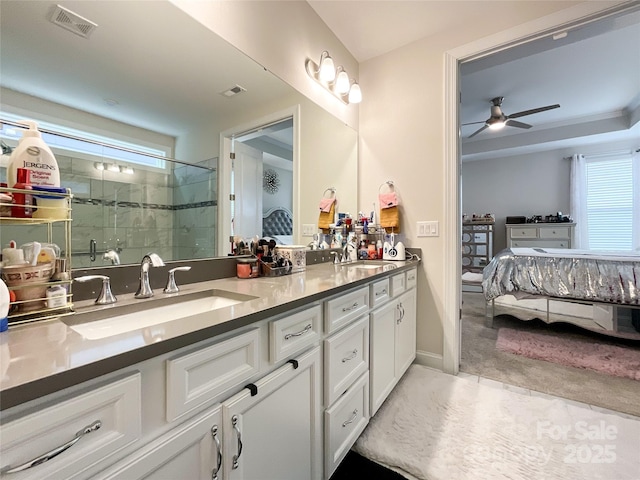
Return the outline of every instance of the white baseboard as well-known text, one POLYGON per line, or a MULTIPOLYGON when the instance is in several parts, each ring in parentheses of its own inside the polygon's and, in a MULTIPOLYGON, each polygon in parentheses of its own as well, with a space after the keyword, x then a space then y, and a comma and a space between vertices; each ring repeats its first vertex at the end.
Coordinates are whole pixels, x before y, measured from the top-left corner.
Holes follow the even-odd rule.
POLYGON ((435 369, 443 371, 443 356, 440 354, 435 354, 430 352, 424 351, 417 351, 416 356, 415 363, 435 369))

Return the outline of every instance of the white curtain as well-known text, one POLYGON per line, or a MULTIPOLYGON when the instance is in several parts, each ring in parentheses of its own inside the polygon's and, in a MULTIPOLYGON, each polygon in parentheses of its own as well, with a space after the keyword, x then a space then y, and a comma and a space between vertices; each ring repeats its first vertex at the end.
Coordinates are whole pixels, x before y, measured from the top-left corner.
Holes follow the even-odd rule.
POLYGON ((633 215, 632 238, 632 248, 636 250, 640 250, 640 149, 636 149, 632 155, 632 165, 633 197, 633 215))
POLYGON ((573 154, 571 162, 570 189, 570 213, 576 225, 575 230, 575 239, 574 248, 579 249, 589 249, 587 214, 587 207, 586 203, 587 193, 586 164, 584 155, 580 154, 573 154))

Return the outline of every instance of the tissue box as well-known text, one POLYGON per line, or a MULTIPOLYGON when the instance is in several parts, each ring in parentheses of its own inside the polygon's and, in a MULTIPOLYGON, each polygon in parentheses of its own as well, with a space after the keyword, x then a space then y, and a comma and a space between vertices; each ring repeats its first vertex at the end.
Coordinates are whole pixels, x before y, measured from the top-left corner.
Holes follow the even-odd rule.
POLYGON ((285 258, 289 259, 292 263, 292 272, 296 272, 305 270, 306 266, 306 246, 296 245, 278 245, 275 249, 276 253, 280 255, 285 258))

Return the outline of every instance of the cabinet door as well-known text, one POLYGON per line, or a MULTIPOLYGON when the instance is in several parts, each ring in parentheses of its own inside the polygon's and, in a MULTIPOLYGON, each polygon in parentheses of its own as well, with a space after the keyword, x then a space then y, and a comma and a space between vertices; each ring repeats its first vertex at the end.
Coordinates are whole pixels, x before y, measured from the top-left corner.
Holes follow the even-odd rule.
POLYGON ((224 478, 230 480, 291 480, 320 479, 322 475, 322 441, 320 381, 321 357, 319 346, 296 358, 297 365, 289 363, 255 383, 254 394, 247 388, 223 403, 224 447, 224 478))
POLYGON ((416 354, 416 289, 411 289, 398 298, 396 314, 396 349, 395 354, 396 376, 398 379, 404 374, 415 358, 416 354))
POLYGON ((169 432, 117 465, 109 469, 93 480, 173 480, 178 479, 201 480, 215 480, 222 479, 221 465, 222 461, 221 450, 221 407, 218 405, 195 419, 169 432))
POLYGON ((371 414, 373 416, 396 384, 395 360, 396 313, 397 301, 393 301, 374 311, 370 315, 370 388, 371 414))

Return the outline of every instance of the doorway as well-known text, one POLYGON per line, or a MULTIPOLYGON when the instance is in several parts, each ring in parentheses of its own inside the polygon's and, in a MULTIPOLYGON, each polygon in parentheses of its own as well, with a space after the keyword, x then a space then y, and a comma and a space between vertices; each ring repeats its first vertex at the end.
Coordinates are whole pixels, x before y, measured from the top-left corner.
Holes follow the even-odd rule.
POLYGON ((461 199, 461 152, 459 108, 460 63, 469 60, 489 55, 494 52, 520 44, 573 27, 591 22, 625 10, 630 7, 616 6, 601 11, 596 5, 585 3, 566 10, 494 35, 480 42, 476 42, 445 52, 445 140, 444 144, 445 158, 445 173, 444 232, 450 238, 456 239, 445 244, 444 294, 443 351, 443 370, 448 373, 458 374, 461 350, 460 313, 462 284, 461 280, 462 222, 461 199))
MULTIPOLYGON (((264 235, 263 222, 265 217, 275 212, 279 215, 289 216, 293 227, 298 201, 297 190, 299 170, 298 163, 298 149, 294 139, 299 137, 294 133, 298 127, 298 108, 294 107, 228 130, 221 133, 221 159, 219 182, 220 195, 219 216, 219 248, 218 255, 225 256, 232 252, 234 235, 247 239, 264 235)), ((293 229, 287 234, 277 238, 279 243, 293 243, 293 229)))

